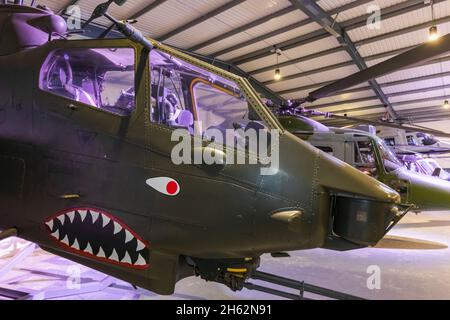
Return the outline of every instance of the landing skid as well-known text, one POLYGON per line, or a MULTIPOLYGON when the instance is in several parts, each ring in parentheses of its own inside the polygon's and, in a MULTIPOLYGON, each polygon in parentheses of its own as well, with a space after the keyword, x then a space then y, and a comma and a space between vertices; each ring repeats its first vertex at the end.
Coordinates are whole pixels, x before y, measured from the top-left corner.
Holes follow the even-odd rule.
POLYGON ((292 289, 299 290, 299 295, 275 289, 254 284, 250 282, 244 283, 244 287, 248 289, 262 292, 294 300, 313 300, 304 296, 305 291, 316 295, 333 299, 344 300, 364 300, 363 298, 354 296, 344 293, 316 286, 302 282, 286 278, 263 272, 257 271, 251 275, 251 279, 258 280, 284 287, 292 289))

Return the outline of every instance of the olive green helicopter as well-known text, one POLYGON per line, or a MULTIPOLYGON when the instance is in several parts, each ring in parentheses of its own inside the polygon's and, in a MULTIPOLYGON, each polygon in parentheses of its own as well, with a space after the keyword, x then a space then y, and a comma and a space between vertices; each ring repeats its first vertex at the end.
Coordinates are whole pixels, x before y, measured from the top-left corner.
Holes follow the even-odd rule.
POLYGON ((45 7, 23 5, 22 1, 0 5, 0 204, 0 240, 13 235, 33 242, 47 251, 149 290, 166 295, 173 294, 177 281, 192 276, 221 283, 236 291, 244 288, 264 291, 290 298, 302 298, 305 290, 335 298, 357 298, 348 295, 258 271, 261 255, 286 256, 287 251, 323 248, 334 250, 348 250, 375 245, 411 208, 402 204, 398 192, 347 164, 321 151, 286 131, 247 80, 156 41, 148 39, 126 21, 118 21, 106 11, 114 3, 121 6, 125 1, 111 0, 97 6, 87 24, 100 17, 107 17, 122 34, 123 38, 70 40, 65 20, 45 7), (259 148, 266 147, 271 151, 265 155, 248 148, 246 134, 257 127, 259 148), (250 283, 252 278, 300 290, 302 294, 296 295, 250 283), (181 164, 174 161, 173 154, 182 141, 192 143, 181 164), (217 132, 231 131, 231 141, 222 142, 207 135, 211 127, 217 132), (245 162, 228 161, 229 154, 241 155, 245 162), (219 161, 207 162, 207 155, 219 161))

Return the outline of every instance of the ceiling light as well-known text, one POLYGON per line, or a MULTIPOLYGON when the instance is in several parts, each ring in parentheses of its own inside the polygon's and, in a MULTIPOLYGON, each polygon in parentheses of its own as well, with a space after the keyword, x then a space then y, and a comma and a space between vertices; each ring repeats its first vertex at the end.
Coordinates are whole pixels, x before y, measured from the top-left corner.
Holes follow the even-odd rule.
POLYGON ((277 81, 281 80, 282 76, 281 77, 281 72, 279 68, 278 67, 275 71, 274 78, 275 81, 277 81))
POLYGON ((439 37, 437 26, 431 26, 429 29, 429 41, 434 41, 438 39, 439 37))
POLYGON ((443 107, 446 109, 450 109, 450 105, 449 100, 445 100, 444 103, 443 107))
POLYGON ((282 51, 275 46, 272 47, 274 48, 270 51, 276 55, 276 67, 274 75, 274 80, 277 81, 281 80, 282 76, 281 77, 281 72, 279 68, 279 56, 281 56, 282 52, 282 51))

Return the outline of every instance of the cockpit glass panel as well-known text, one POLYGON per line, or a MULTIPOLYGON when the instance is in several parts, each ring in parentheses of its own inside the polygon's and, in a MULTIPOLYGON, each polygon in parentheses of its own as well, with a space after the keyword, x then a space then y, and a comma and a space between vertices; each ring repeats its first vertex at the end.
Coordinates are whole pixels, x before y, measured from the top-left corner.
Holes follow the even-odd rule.
POLYGON ((355 142, 355 146, 354 150, 355 156, 354 160, 356 168, 368 175, 374 177, 378 175, 376 163, 376 158, 373 147, 372 142, 368 139, 366 140, 360 140, 355 142))
POLYGON ((192 134, 200 135, 204 138, 211 140, 207 132, 216 129, 222 133, 225 138, 228 130, 236 130, 240 129, 244 132, 250 128, 266 130, 267 126, 253 110, 237 83, 181 60, 159 50, 154 49, 150 54, 151 80, 151 121, 175 128, 185 128, 192 134))
POLYGON ((392 149, 386 145, 384 141, 378 138, 375 139, 376 143, 380 152, 381 157, 383 161, 384 166, 387 172, 391 172, 396 170, 399 168, 404 166, 402 162, 398 159, 396 155, 392 149))
POLYGON ((438 140, 431 135, 426 134, 422 133, 417 133, 417 136, 424 146, 430 146, 439 143, 439 140, 438 140))
POLYGON ((391 147, 395 146, 395 138, 391 137, 387 138, 384 138, 385 143, 389 146, 393 146, 391 147))
POLYGON ((417 144, 413 136, 412 135, 408 135, 406 136, 407 142, 407 144, 410 146, 416 146, 417 144))
POLYGON ((135 108, 135 59, 134 48, 101 48, 97 49, 87 48, 67 48, 53 51, 46 60, 41 69, 39 87, 43 90, 68 99, 123 116, 129 115, 135 108))

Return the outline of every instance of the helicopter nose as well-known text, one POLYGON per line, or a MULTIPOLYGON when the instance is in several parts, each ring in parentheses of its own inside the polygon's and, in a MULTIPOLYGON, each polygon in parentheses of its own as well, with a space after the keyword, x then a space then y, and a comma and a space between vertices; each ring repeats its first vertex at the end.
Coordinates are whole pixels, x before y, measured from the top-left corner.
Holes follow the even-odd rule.
POLYGON ((401 197, 396 191, 345 163, 324 153, 319 153, 318 165, 319 171, 317 183, 322 187, 329 192, 331 200, 331 211, 333 219, 333 233, 346 240, 359 245, 370 246, 374 245, 403 217, 406 212, 400 205, 401 197))
POLYGON ((415 173, 409 171, 403 175, 404 180, 408 181, 409 186, 407 189, 408 197, 408 202, 414 205, 416 209, 425 210, 450 210, 450 182, 439 178, 415 173))

